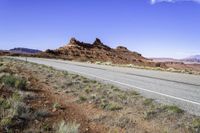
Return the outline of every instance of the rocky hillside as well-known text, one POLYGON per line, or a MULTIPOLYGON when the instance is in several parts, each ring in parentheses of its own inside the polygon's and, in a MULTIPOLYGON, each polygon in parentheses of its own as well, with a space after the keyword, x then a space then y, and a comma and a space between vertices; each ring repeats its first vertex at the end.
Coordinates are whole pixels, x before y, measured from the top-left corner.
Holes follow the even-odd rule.
POLYGON ((56 58, 60 58, 69 60, 86 61, 97 62, 95 61, 106 62, 111 62, 115 64, 134 64, 139 65, 156 66, 160 66, 163 64, 161 63, 155 63, 148 59, 144 57, 140 54, 136 52, 133 52, 122 46, 118 46, 118 47, 114 49, 109 47, 109 46, 102 43, 100 39, 97 38, 92 44, 88 43, 81 42, 77 40, 74 38, 72 38, 68 44, 55 50, 47 50, 39 55, 43 57, 56 58))

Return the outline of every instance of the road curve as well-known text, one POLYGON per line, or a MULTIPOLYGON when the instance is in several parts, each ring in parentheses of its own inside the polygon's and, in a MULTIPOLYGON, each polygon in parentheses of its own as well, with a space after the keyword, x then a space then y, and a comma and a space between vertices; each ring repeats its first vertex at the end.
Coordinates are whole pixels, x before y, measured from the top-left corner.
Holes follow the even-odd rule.
MULTIPOLYGON (((144 96, 148 98, 152 98, 159 102, 167 104, 171 104, 176 105, 190 113, 200 116, 200 76, 196 75, 183 74, 179 73, 174 73, 158 71, 148 70, 129 68, 115 67, 100 65, 76 62, 67 61, 51 59, 35 58, 28 58, 28 61, 53 67, 60 70, 64 70, 82 75, 92 79, 94 79, 113 84, 122 88, 123 89, 132 89, 140 92, 144 96)), ((25 60, 25 57, 15 57, 16 59, 25 60)))

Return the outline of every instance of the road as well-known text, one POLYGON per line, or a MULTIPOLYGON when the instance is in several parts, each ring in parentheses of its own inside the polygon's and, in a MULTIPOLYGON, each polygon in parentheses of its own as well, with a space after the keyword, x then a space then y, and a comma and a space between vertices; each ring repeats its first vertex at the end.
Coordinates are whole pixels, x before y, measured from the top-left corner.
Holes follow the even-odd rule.
MULTIPOLYGON (((175 73, 159 71, 148 70, 129 68, 116 67, 84 63, 68 61, 58 60, 52 59, 32 58, 28 58, 28 61, 53 67, 59 70, 65 70, 70 72, 79 74, 87 77, 93 79, 97 80, 116 85, 123 89, 132 89, 136 91, 140 92, 140 94, 148 98, 152 98, 159 102, 167 104, 171 104, 176 105, 190 113, 200 116, 200 76, 196 75, 183 74, 179 73, 175 73)), ((27 60, 23 57, 14 57, 21 60, 27 60)))

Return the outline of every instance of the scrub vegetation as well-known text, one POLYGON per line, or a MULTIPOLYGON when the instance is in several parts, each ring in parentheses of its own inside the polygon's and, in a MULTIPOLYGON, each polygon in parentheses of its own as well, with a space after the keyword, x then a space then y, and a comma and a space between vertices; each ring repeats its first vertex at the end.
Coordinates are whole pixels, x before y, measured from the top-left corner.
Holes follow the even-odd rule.
POLYGON ((160 104, 153 100, 145 98, 135 91, 123 90, 112 85, 88 79, 84 77, 63 71, 59 71, 47 66, 10 59, 5 58, 0 60, 0 72, 0 132, 21 132, 72 133, 94 133, 98 132, 103 133, 132 133, 134 132, 149 133, 153 132, 160 133, 168 132, 173 133, 196 133, 200 132, 200 117, 191 115, 174 105, 166 105, 160 104))

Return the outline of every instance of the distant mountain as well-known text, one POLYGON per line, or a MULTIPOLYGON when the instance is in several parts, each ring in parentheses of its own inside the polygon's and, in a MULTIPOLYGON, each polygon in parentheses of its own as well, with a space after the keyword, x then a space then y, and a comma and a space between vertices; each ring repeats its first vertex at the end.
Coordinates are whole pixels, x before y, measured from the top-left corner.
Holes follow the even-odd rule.
POLYGON ((42 51, 34 49, 24 48, 16 48, 8 50, 13 53, 26 54, 36 54, 42 52, 42 51))
POLYGON ((192 56, 182 59, 184 61, 192 62, 196 62, 200 63, 200 55, 196 55, 192 56))
POLYGON ((172 58, 149 58, 156 62, 182 62, 180 60, 172 58))
POLYGON ((7 50, 0 50, 0 56, 10 55, 9 54, 11 53, 7 50))

